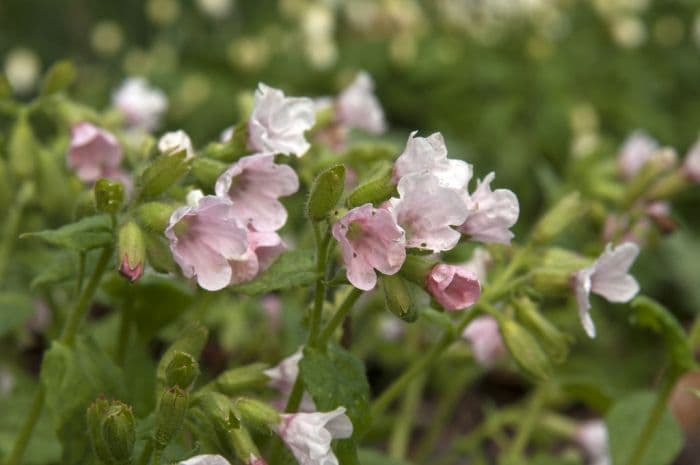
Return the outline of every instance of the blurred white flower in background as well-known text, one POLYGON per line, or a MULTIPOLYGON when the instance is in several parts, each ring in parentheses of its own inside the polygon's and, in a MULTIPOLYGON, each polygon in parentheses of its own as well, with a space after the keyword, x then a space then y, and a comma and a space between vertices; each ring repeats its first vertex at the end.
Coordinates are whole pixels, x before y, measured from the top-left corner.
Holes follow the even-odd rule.
POLYGON ((225 18, 230 14, 234 6, 234 0, 196 0, 196 4, 201 11, 213 18, 225 18))
POLYGON ((9 51, 6 56, 4 66, 4 72, 14 92, 18 94, 26 94, 33 90, 38 80, 41 66, 41 62, 39 56, 33 51, 27 48, 17 47, 9 51))
POLYGON ((99 21, 94 27, 91 34, 91 44, 94 50, 99 54, 106 56, 110 56, 116 54, 122 47, 124 40, 124 36, 121 27, 116 21, 105 20, 103 21, 99 21))

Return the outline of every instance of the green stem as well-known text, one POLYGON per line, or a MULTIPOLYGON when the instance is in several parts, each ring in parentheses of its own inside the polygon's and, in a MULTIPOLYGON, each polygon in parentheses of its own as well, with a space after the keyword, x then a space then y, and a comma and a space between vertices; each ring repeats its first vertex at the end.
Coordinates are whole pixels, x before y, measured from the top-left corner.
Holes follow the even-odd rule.
POLYGON ((32 435, 33 429, 41 414, 45 396, 45 392, 43 386, 39 385, 34 397, 29 413, 14 445, 13 449, 6 462, 6 465, 18 465, 21 463, 22 457, 32 435))
POLYGON ((519 428, 508 452, 507 456, 512 460, 518 459, 522 454, 530 438, 534 428, 537 423, 540 414, 544 403, 545 393, 543 387, 538 387, 533 394, 526 412, 525 417, 521 423, 519 428))
POLYGON ((83 285, 85 271, 86 263, 86 251, 79 251, 79 261, 78 274, 76 282, 76 291, 75 295, 78 296, 80 295, 83 285))
POLYGON ((303 380, 299 374, 296 379, 286 405, 284 411, 290 413, 297 411, 301 402, 304 390, 303 380))
POLYGON ((123 367, 130 334, 131 324, 131 320, 129 317, 130 308, 125 307, 121 309, 120 316, 120 323, 118 337, 115 354, 115 361, 118 366, 123 367))
MULTIPOLYGON (((102 250, 101 255, 90 279, 78 302, 68 317, 62 332, 61 336, 58 341, 70 347, 73 345, 75 337, 79 324, 87 309, 89 304, 105 270, 113 251, 112 247, 107 247, 102 250)), ((42 410, 45 394, 44 388, 40 387, 35 396, 32 407, 16 440, 12 451, 8 460, 4 465, 19 465, 22 459, 24 452, 33 432, 42 410)))
POLYGON ((356 288, 353 288, 339 307, 331 319, 326 325, 319 335, 316 346, 323 347, 343 321, 355 303, 362 294, 362 291, 356 288))
POLYGON ((626 465, 639 465, 643 458, 654 434, 666 410, 667 402, 675 384, 677 377, 676 375, 666 375, 660 391, 650 414, 637 442, 634 450, 626 465))
POLYGON ((4 281, 5 274, 9 260, 17 238, 23 212, 25 206, 32 196, 33 186, 29 182, 25 182, 20 188, 13 206, 7 214, 4 220, 4 224, 3 233, 0 244, 0 282, 4 281))
POLYGON ((329 235, 328 233, 324 239, 322 237, 317 223, 313 223, 313 228, 316 245, 316 270, 319 274, 319 278, 316 280, 314 304, 311 316, 308 343, 310 346, 314 346, 319 333, 325 294, 325 282, 326 260, 326 253, 329 235))
POLYGON ((145 445, 143 450, 138 460, 137 465, 148 465, 150 459, 153 452, 153 444, 152 440, 148 440, 145 445))
POLYGON ((427 373, 424 373, 412 381, 405 393, 402 404, 400 413, 398 417, 390 440, 389 449, 389 456, 394 459, 403 460, 406 456, 411 433, 416 414, 419 407, 423 392, 427 379, 427 373))

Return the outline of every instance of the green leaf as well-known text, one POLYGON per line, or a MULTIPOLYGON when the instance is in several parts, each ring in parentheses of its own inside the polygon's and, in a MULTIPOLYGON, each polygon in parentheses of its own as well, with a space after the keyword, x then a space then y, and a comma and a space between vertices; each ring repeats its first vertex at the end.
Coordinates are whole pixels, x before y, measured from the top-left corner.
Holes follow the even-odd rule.
POLYGON ((190 167, 189 162, 185 161, 187 154, 184 149, 176 153, 158 156, 155 161, 146 168, 139 178, 137 183, 141 188, 141 198, 147 199, 155 197, 163 193, 168 189, 189 171, 190 167))
POLYGON ((23 325, 28 318, 34 313, 34 307, 32 303, 32 299, 26 294, 10 291, 0 292, 0 337, 13 330, 23 325))
POLYGON ((45 76, 41 93, 44 95, 50 95, 65 90, 75 79, 77 75, 76 69, 72 62, 68 60, 63 60, 54 64, 49 70, 45 76))
POLYGON ((655 301, 645 296, 640 296, 632 301, 631 306, 633 312, 631 318, 634 324, 650 329, 660 334, 663 338, 666 345, 676 374, 680 375, 693 368, 695 364, 693 352, 686 336, 685 332, 673 314, 667 309, 655 301))
POLYGON ((86 432, 86 409, 98 396, 103 395, 114 398, 124 398, 121 371, 101 349, 90 338, 77 338, 74 348, 55 341, 44 355, 40 377, 46 391, 46 406, 55 428, 63 450, 61 463, 80 464, 92 464, 96 463, 86 432))
POLYGON ((266 293, 273 291, 300 287, 312 284, 321 275, 316 271, 312 252, 304 250, 295 250, 283 254, 265 271, 252 281, 232 287, 234 291, 251 296, 266 293))
MULTIPOLYGON (((616 403, 606 417, 612 462, 613 465, 627 465, 637 445, 641 434, 656 400, 656 395, 651 392, 637 392, 622 399, 616 403)), ((683 442, 682 432, 670 412, 666 409, 646 448, 646 452, 638 465, 666 465, 670 464, 682 448, 683 442)))
POLYGON ((73 250, 82 251, 108 246, 113 243, 114 237, 111 228, 111 221, 108 215, 98 215, 84 218, 77 222, 69 224, 53 230, 47 230, 22 234, 20 238, 38 238, 50 244, 73 250))
POLYGON ((46 262, 43 268, 37 276, 31 281, 30 286, 33 288, 61 283, 73 279, 77 276, 78 264, 78 258, 73 251, 60 251, 60 253, 54 253, 50 261, 46 262))
POLYGON ((300 372, 303 378, 306 389, 311 395, 319 411, 329 411, 341 406, 347 409, 347 414, 353 424, 353 437, 367 429, 371 421, 369 413, 370 407, 370 391, 363 363, 349 352, 335 345, 330 345, 326 351, 309 347, 304 347, 304 355, 299 364, 300 372))

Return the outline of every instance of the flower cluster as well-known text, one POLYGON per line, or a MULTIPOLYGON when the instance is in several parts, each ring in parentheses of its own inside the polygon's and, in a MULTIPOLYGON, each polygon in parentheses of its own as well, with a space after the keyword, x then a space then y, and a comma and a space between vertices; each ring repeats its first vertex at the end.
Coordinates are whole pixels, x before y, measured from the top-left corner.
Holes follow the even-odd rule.
MULTIPOLYGON (((421 250, 436 253, 450 250, 458 244, 462 235, 481 242, 509 244, 513 235, 510 230, 517 220, 519 213, 518 198, 510 191, 505 189, 491 190, 490 185, 495 175, 491 173, 470 193, 467 188, 473 172, 472 166, 465 161, 448 158, 444 140, 440 132, 425 138, 416 136, 415 132, 410 135, 405 149, 395 162, 392 179, 396 184, 398 195, 379 207, 367 204, 352 209, 333 225, 333 235, 341 245, 349 281, 357 288, 367 290, 374 288, 377 280, 376 271, 388 275, 396 274, 405 262, 407 250, 421 250)), ((435 300, 448 310, 460 310, 476 302, 480 292, 479 280, 467 268, 439 263, 429 271, 424 284, 435 300)))

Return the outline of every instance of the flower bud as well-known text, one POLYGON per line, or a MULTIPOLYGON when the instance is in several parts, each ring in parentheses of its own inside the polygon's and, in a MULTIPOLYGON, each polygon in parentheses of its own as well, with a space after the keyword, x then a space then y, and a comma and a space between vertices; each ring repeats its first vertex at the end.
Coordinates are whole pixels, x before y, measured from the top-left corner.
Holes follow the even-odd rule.
POLYGON ((463 310, 474 304, 478 299, 481 293, 481 288, 478 279, 474 273, 463 267, 446 264, 437 264, 430 270, 425 283, 426 289, 437 302, 444 308, 449 311, 463 310))
POLYGON ((214 186, 218 178, 228 167, 226 164, 210 158, 198 157, 192 162, 192 173, 197 180, 204 186, 214 186))
POLYGON ((114 402, 106 412, 106 416, 102 424, 102 432, 104 440, 111 455, 115 463, 120 464, 127 464, 131 461, 135 440, 135 420, 131 408, 125 404, 118 402, 114 402))
POLYGON ((167 204, 159 202, 148 202, 139 207, 136 213, 137 218, 142 226, 149 231, 162 235, 168 225, 170 217, 175 208, 167 204))
POLYGON ((658 181, 654 183, 649 191, 645 193, 647 197, 654 200, 671 198, 686 189, 691 185, 691 181, 682 170, 676 170, 661 177, 658 181))
POLYGON ((538 266, 534 267, 532 274, 532 284, 535 289, 546 295, 554 295, 564 293, 570 293, 570 284, 572 275, 577 271, 590 265, 592 260, 562 248, 553 247, 546 250, 542 256, 538 266))
POLYGON ((137 224, 133 221, 129 221, 120 228, 118 236, 119 272, 132 283, 139 279, 143 272, 145 256, 145 243, 143 233, 137 224))
POLYGON ((229 434, 235 450, 236 454, 242 462, 251 465, 261 465, 266 463, 261 458, 261 454, 258 448, 254 442, 248 430, 242 426, 230 429, 229 434))
POLYGON ((408 280, 422 287, 425 286, 427 277, 431 269, 439 262, 414 255, 407 255, 405 260, 399 272, 399 274, 408 280))
POLYGON ((104 464, 112 464, 112 455, 104 439, 102 431, 102 424, 110 404, 104 397, 100 397, 89 406, 87 410, 86 421, 89 435, 95 454, 104 464))
POLYGON ((515 321, 508 319, 503 319, 499 324, 502 337, 511 355, 521 369, 528 375, 537 380, 543 380, 549 377, 551 370, 551 366, 548 357, 541 348, 536 340, 529 331, 515 321))
POLYGON ((269 367, 265 364, 259 363, 249 365, 235 368, 226 371, 219 375, 210 385, 217 391, 230 396, 235 395, 247 390, 263 387, 269 382, 269 378, 263 371, 269 367))
POLYGON ((369 203, 377 205, 391 198, 396 192, 396 185, 392 180, 392 173, 367 182, 357 187, 347 198, 345 203, 348 208, 352 208, 369 203))
POLYGON ((556 362, 562 362, 566 357, 568 353, 568 342, 566 336, 555 326, 540 313, 533 302, 525 295, 514 300, 516 312, 518 319, 538 336, 538 340, 542 342, 545 350, 552 358, 556 362))
POLYGON ((140 198, 152 198, 161 194, 167 190, 189 171, 190 165, 187 159, 187 151, 183 149, 169 155, 157 157, 143 172, 139 177, 137 183, 140 187, 140 198))
POLYGON ((649 189, 657 179, 674 165, 677 157, 675 151, 670 148, 663 148, 654 154, 626 185, 626 190, 623 199, 623 204, 627 206, 631 205, 639 198, 647 193, 649 189))
POLYGON ((307 203, 307 214, 312 221, 323 221, 335 207, 339 200, 343 192, 345 179, 345 167, 342 165, 335 165, 321 172, 316 178, 311 188, 307 203))
POLYGON ((51 95, 65 90, 75 80, 77 73, 76 69, 72 62, 68 60, 63 60, 57 62, 49 69, 44 78, 42 88, 41 95, 51 95))
POLYGON ((189 397, 188 393, 179 387, 172 387, 165 389, 161 397, 156 416, 156 422, 154 440, 156 448, 161 450, 165 448, 168 444, 180 430, 183 424, 187 410, 189 397))
POLYGON ((541 243, 545 243, 557 236, 580 216, 584 213, 585 209, 578 192, 573 192, 563 198, 556 204, 539 220, 534 229, 533 236, 533 241, 541 243))
POLYGON ((95 204, 98 211, 112 214, 118 212, 124 201, 124 186, 120 183, 106 178, 102 178, 96 181, 94 188, 95 200, 95 204))
POLYGON ((165 374, 166 378, 166 384, 169 386, 177 386, 188 391, 191 388, 199 374, 199 367, 198 363, 192 356, 185 352, 177 351, 173 355, 166 368, 165 374))
POLYGON ((235 401, 235 411, 239 414, 241 419, 255 426, 271 428, 280 423, 281 419, 280 413, 272 407, 264 403, 254 399, 246 398, 240 398, 235 401))
POLYGON ((381 279, 384 292, 386 308, 396 316, 407 322, 415 322, 418 317, 418 313, 410 292, 406 283, 399 275, 382 275, 381 279))
POLYGON ((26 113, 22 111, 18 118, 10 133, 8 147, 9 152, 8 157, 11 173, 19 179, 23 179, 31 177, 35 170, 35 159, 36 141, 26 113))

